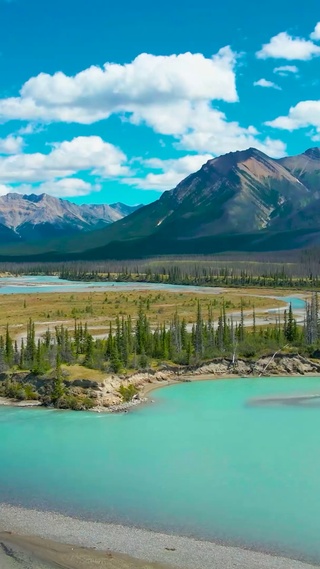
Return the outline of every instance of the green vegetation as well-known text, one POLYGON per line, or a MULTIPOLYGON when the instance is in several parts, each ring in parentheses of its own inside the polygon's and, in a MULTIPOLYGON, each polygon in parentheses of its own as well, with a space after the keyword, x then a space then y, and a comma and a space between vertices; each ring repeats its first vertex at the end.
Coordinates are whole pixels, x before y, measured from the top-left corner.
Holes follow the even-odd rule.
POLYGON ((130 384, 127 387, 123 385, 120 386, 119 391, 120 394, 122 398, 123 402, 129 402, 138 394, 138 390, 134 385, 130 384))
POLYGON ((207 266, 199 264, 195 266, 181 266, 172 262, 173 264, 160 266, 148 266, 145 272, 136 272, 126 268, 119 272, 110 272, 102 273, 98 270, 86 271, 65 268, 60 273, 60 278, 75 281, 83 281, 140 282, 144 282, 193 286, 211 286, 243 288, 265 288, 306 289, 320 289, 320 277, 318 272, 300 276, 292 274, 292 267, 283 265, 270 270, 265 269, 259 275, 256 267, 244 262, 244 267, 238 270, 227 265, 218 267, 214 264, 207 266))
POLYGON ((0 394, 3 396, 21 401, 28 400, 39 400, 39 395, 34 389, 32 385, 27 383, 23 384, 17 381, 14 381, 7 378, 3 383, 0 389, 0 394))
MULTIPOLYGON (((256 326, 255 308, 251 309, 253 326, 249 329, 244 328, 244 303, 242 301, 238 321, 227 314, 225 302, 221 304, 218 316, 214 316, 213 305, 205 306, 198 299, 196 309, 196 322, 188 328, 186 320, 176 311, 170 321, 152 326, 148 314, 148 303, 141 298, 135 322, 131 317, 117 317, 110 325, 108 337, 104 339, 94 339, 87 326, 75 321, 72 333, 62 325, 56 326, 54 334, 47 332, 41 340, 35 341, 35 327, 31 319, 28 324, 26 341, 19 346, 13 341, 8 326, 4 336, 0 336, 0 371, 3 375, 0 394, 18 399, 37 398, 45 404, 61 408, 86 409, 94 406, 94 399, 74 391, 68 381, 66 370, 75 365, 105 373, 123 373, 131 370, 146 369, 151 366, 157 367, 169 362, 187 366, 195 366, 218 357, 231 358, 235 364, 238 357, 251 359, 278 350, 282 347, 311 355, 320 347, 319 307, 317 293, 313 293, 311 302, 307 304, 304 326, 297 326, 291 307, 283 316, 278 316, 274 325, 256 326), (18 370, 25 370, 37 377, 48 378, 36 393, 29 384, 10 380, 10 374, 18 370)), ((124 401, 130 401, 136 393, 135 386, 121 386, 119 392, 124 401)))

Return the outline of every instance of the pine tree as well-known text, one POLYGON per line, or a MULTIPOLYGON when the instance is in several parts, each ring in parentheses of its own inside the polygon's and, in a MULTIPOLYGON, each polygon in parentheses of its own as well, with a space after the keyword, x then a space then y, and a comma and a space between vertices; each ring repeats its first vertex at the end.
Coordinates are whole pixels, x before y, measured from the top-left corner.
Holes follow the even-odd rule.
POLYGON ((244 313, 243 300, 241 297, 240 312, 240 317, 239 336, 239 340, 240 342, 244 341, 245 334, 244 321, 244 313))
POLYGON ((9 332, 9 328, 8 323, 6 327, 5 346, 5 359, 7 364, 9 368, 12 367, 14 359, 14 354, 13 343, 9 332))
POLYGON ((30 317, 27 327, 27 336, 25 352, 25 357, 26 365, 31 369, 33 365, 35 358, 36 351, 35 338, 35 328, 34 323, 33 323, 31 318, 30 317))
POLYGON ((290 303, 288 315, 285 321, 284 333, 286 340, 287 340, 292 343, 296 338, 296 324, 293 316, 292 305, 291 303, 290 303))
POLYGON ((94 357, 94 346, 93 337, 89 333, 87 334, 85 352, 84 364, 88 367, 93 367, 94 357))
POLYGON ((61 399, 65 392, 64 385, 62 379, 61 359, 59 351, 58 350, 56 357, 55 377, 54 380, 53 389, 51 395, 52 402, 53 402, 56 407, 57 403, 58 405, 59 399, 61 399))
POLYGON ((115 373, 119 373, 122 367, 122 364, 119 355, 116 343, 113 344, 111 355, 110 358, 110 366, 111 370, 115 373))
POLYGON ((201 356, 203 353, 203 323, 201 309, 200 302, 198 299, 197 308, 197 318, 195 330, 195 351, 197 356, 201 356))

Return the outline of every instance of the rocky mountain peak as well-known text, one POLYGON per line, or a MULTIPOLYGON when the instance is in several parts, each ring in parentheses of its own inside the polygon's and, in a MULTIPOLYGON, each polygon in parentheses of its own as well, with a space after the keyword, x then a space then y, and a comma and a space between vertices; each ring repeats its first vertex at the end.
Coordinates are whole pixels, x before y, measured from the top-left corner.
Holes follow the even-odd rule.
POLYGON ((250 149, 239 151, 231 152, 221 156, 208 161, 204 168, 213 168, 219 173, 224 175, 228 174, 231 170, 239 166, 239 164, 246 162, 251 159, 261 161, 268 158, 265 154, 254 148, 248 148, 250 149))
POLYGON ((120 203, 118 208, 103 204, 96 205, 92 204, 77 205, 69 201, 46 194, 35 194, 25 195, 17 193, 9 193, 0 197, 0 226, 13 231, 24 240, 36 240, 44 237, 49 238, 81 231, 88 231, 101 228, 122 218, 136 209, 120 203))
POLYGON ((314 147, 309 149, 303 154, 305 155, 312 160, 320 160, 320 147, 314 147))

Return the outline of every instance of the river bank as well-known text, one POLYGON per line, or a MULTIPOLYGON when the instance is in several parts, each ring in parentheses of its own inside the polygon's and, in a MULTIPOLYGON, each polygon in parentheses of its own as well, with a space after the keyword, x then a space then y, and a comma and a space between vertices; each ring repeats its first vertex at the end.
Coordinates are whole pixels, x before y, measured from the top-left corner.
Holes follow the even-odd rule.
MULTIPOLYGON (((320 363, 297 354, 288 354, 267 355, 256 360, 238 360, 235 366, 229 358, 219 358, 198 366, 163 366, 159 369, 151 369, 124 375, 110 375, 98 380, 79 379, 65 382, 71 392, 78 396, 85 396, 89 395, 94 398, 95 406, 89 411, 114 413, 126 411, 148 400, 150 392, 158 388, 173 384, 199 380, 216 380, 220 379, 268 376, 294 377, 320 375, 320 363), (136 395, 129 401, 123 401, 119 391, 121 386, 127 387, 132 385, 136 390, 136 395)), ((11 375, 11 380, 23 384, 27 383, 38 389, 49 385, 50 379, 24 372, 11 375)), ((0 405, 8 405, 20 407, 41 407, 41 401, 18 401, 12 398, 0 397, 0 405)), ((0 374, 0 382, 6 380, 7 374, 0 374)))
POLYGON ((84 521, 54 513, 23 509, 0 504, 0 542, 5 546, 0 553, 1 569, 25 568, 30 567, 38 569, 37 564, 13 564, 22 555, 29 555, 29 559, 48 564, 40 566, 45 569, 58 566, 67 569, 89 569, 96 567, 100 569, 165 569, 173 568, 186 569, 279 569, 310 569, 314 565, 264 553, 198 540, 112 524, 84 521), (11 549, 17 558, 6 555, 6 548, 11 549))

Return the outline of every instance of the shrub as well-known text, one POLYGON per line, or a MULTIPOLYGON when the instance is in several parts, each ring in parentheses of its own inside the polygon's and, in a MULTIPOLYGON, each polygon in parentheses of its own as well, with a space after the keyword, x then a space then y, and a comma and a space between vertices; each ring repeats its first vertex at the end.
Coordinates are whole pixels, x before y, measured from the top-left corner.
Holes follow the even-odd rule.
POLYGON ((130 384, 126 387, 123 385, 120 386, 119 390, 118 390, 124 402, 128 402, 132 400, 134 397, 134 396, 138 394, 138 389, 132 384, 130 384))

